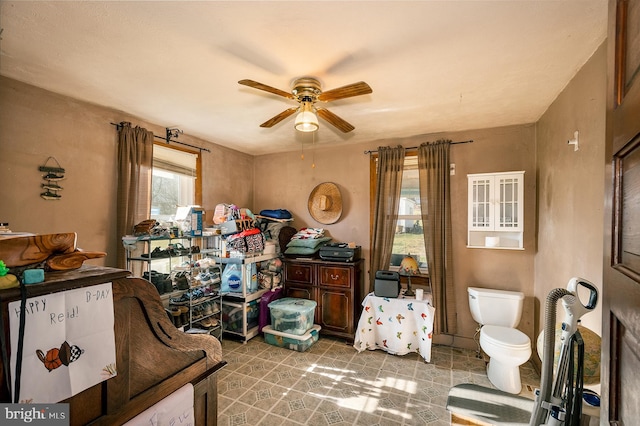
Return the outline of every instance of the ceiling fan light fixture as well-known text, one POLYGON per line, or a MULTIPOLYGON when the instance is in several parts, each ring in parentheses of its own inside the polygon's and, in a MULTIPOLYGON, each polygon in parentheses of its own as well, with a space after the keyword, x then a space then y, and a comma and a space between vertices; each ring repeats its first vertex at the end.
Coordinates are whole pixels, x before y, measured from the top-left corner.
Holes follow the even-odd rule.
POLYGON ((300 77, 293 82, 291 93, 248 79, 238 81, 239 84, 268 92, 289 99, 297 101, 301 106, 288 108, 260 125, 260 127, 269 128, 279 123, 286 118, 297 113, 295 124, 295 129, 302 132, 312 132, 318 130, 318 116, 344 133, 348 133, 355 129, 352 125, 325 108, 314 108, 315 101, 327 102, 372 93, 371 87, 365 82, 358 82, 327 91, 322 91, 320 82, 315 77, 300 77))
POLYGON ((295 129, 302 132, 312 132, 318 130, 319 126, 318 119, 312 108, 311 104, 304 102, 300 109, 300 111, 297 115, 295 121, 295 129))

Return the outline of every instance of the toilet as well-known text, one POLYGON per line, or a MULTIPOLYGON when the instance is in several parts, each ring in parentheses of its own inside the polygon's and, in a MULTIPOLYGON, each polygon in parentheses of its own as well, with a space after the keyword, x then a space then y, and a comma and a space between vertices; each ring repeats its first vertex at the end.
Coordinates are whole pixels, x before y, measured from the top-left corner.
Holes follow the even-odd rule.
POLYGON ((524 294, 519 292, 473 287, 468 287, 469 304, 472 316, 476 322, 480 324, 480 347, 490 358, 487 368, 487 375, 492 384, 498 389, 508 393, 517 394, 521 393, 521 383, 519 366, 528 361, 532 353, 530 339, 523 333, 515 328, 520 321, 523 307, 524 294))

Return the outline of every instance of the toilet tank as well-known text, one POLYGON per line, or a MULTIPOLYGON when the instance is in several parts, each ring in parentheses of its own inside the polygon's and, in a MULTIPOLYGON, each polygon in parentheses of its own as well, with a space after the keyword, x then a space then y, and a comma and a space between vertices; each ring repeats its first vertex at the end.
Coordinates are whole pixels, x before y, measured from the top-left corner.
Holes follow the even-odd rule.
POLYGON ((469 304, 472 316, 476 322, 482 325, 494 325, 515 328, 520 321, 522 312, 524 296, 523 292, 518 292, 483 288, 473 287, 468 287, 469 304))

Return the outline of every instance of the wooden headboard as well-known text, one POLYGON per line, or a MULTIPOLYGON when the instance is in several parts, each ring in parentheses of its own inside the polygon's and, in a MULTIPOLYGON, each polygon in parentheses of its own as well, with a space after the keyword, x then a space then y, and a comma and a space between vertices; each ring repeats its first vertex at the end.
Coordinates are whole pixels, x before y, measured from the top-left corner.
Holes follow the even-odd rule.
MULTIPOLYGON (((90 388, 64 401, 70 404, 70 425, 115 425, 124 423, 188 383, 194 386, 194 409, 196 425, 215 425, 217 421, 217 372, 223 365, 221 343, 214 336, 185 334, 177 329, 168 318, 156 289, 150 282, 139 278, 129 278, 130 272, 114 268, 85 266, 71 271, 46 273, 45 283, 26 286, 28 298, 82 287, 111 282, 113 287, 117 376, 90 388)), ((0 290, 0 307, 4 320, 6 341, 9 342, 7 303, 20 299, 20 289, 0 290)), ((0 402, 11 402, 10 392, 6 385, 3 366, 0 372, 0 402)))

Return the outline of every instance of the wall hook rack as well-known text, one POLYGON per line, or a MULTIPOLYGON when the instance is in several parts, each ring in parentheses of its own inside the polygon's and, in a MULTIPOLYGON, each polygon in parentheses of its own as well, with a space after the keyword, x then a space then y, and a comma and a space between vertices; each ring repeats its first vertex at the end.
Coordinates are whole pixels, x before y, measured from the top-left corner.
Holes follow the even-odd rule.
POLYGON ((46 181, 40 187, 46 191, 40 194, 41 198, 48 200, 60 200, 62 196, 57 193, 64 188, 59 185, 59 182, 65 178, 64 174, 65 170, 55 158, 51 156, 46 160, 44 165, 39 167, 39 171, 47 173, 41 177, 46 181), (51 159, 57 166, 52 166, 48 165, 51 159))
POLYGON ((43 172, 55 173, 59 173, 63 174, 65 173, 65 169, 61 167, 61 166, 57 160, 52 156, 51 156, 46 160, 44 165, 39 167, 39 170, 43 172), (57 166, 57 167, 48 166, 47 164, 48 164, 50 160, 53 160, 57 166))

